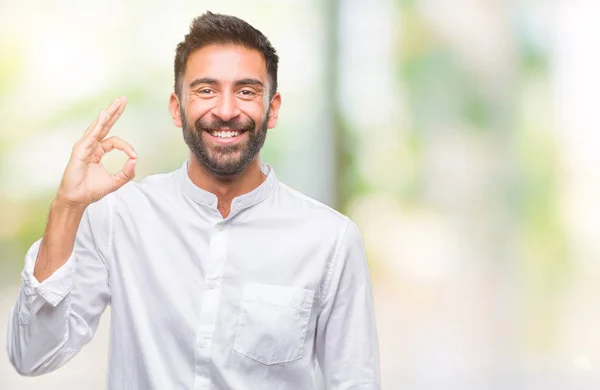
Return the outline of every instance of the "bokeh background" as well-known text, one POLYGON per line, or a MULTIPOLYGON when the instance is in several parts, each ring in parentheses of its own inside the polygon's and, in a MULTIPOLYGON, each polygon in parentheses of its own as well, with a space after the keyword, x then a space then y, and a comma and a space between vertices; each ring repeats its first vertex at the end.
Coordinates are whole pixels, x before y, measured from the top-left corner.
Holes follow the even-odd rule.
MULTIPOLYGON (((270 132, 261 158, 274 167, 281 181, 349 215, 360 226, 369 255, 380 341, 383 388, 389 389, 600 389, 600 133, 600 0, 372 0, 150 1, 0 0, 0 333, 4 336, 10 310, 17 293, 24 252, 43 233, 48 207, 74 143, 97 114, 116 96, 127 95, 130 104, 112 132, 134 144, 139 156, 137 178, 178 168, 188 154, 179 130, 172 125, 166 105, 172 88, 172 65, 175 45, 182 39, 192 18, 208 10, 240 16, 265 33, 280 53, 280 90, 283 100, 279 126, 270 132)), ((104 389, 105 385, 109 310, 94 340, 71 362, 55 373, 36 378, 19 378, 4 353, 0 354, 0 389, 104 389)), ((124 159, 111 154, 106 163, 115 171, 124 159)))

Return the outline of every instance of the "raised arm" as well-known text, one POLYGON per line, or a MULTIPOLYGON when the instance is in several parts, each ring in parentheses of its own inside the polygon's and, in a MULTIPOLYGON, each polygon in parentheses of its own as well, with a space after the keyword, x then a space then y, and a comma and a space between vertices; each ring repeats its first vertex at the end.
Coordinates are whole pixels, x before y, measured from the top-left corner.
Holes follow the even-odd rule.
POLYGON ((101 315, 110 300, 109 269, 107 263, 111 238, 112 208, 110 199, 104 197, 122 186, 133 178, 136 156, 130 144, 116 137, 106 137, 110 129, 123 112, 126 102, 124 98, 119 98, 103 111, 75 145, 50 211, 47 225, 43 238, 32 245, 25 258, 25 266, 22 273, 22 285, 8 325, 7 350, 11 362, 17 371, 24 375, 37 375, 52 371, 66 363, 94 336, 101 315), (109 174, 101 163, 102 156, 114 148, 124 151, 129 157, 122 170, 114 175, 109 174))

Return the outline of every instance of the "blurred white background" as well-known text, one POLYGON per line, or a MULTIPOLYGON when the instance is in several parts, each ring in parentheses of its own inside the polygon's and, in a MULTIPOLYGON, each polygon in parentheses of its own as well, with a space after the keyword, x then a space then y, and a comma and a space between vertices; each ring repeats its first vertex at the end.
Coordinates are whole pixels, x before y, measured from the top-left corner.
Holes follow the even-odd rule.
MULTIPOLYGON (((92 2, 27 0, 19 2, 0 1, 0 331, 5 335, 9 312, 17 293, 24 252, 43 232, 48 208, 73 144, 98 112, 116 96, 127 95, 129 106, 113 132, 133 143, 139 155, 137 177, 178 168, 187 154, 179 129, 172 126, 167 106, 173 82, 172 68, 175 46, 183 38, 192 19, 207 10, 239 16, 265 33, 279 52, 282 105, 279 127, 271 131, 261 158, 274 167, 281 181, 348 214, 361 228, 369 256, 379 332, 384 389, 596 389, 600 387, 600 127, 598 123, 600 95, 600 2, 593 0, 445 0, 342 0, 202 1, 116 1, 92 2)), ((105 314, 96 337, 73 361, 55 373, 36 378, 21 378, 11 367, 5 354, 0 355, 0 389, 104 389, 105 385, 109 313, 105 314)), ((110 165, 120 166, 119 156, 110 156, 110 165)))

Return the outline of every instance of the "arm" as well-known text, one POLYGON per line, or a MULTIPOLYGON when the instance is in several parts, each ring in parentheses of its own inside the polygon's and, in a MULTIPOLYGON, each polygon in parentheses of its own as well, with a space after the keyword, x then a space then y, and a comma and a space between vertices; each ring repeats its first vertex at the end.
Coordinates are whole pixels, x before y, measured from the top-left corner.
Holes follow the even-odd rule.
POLYGON ((80 207, 72 207, 66 204, 54 201, 51 206, 46 230, 38 251, 37 258, 34 269, 34 275, 38 282, 42 282, 49 277, 66 262, 73 250, 77 231, 84 213, 85 209, 80 207))
POLYGON ((106 259, 109 254, 111 210, 110 200, 104 196, 115 191, 133 178, 136 156, 131 145, 116 137, 104 138, 123 111, 126 103, 124 98, 118 98, 90 126, 75 145, 50 211, 48 222, 43 238, 32 246, 26 256, 21 288, 9 322, 7 338, 7 351, 11 362, 18 372, 25 375, 35 375, 52 371, 65 363, 79 351, 83 345, 90 341, 97 327, 99 319, 110 299, 109 274, 106 259), (109 174, 100 162, 104 154, 116 148, 124 151, 130 156, 123 169, 114 175, 109 174))
POLYGON ((7 351, 12 364, 21 375, 38 375, 53 371, 66 363, 87 343, 91 340, 98 326, 100 317, 110 300, 109 272, 105 259, 110 238, 108 234, 110 218, 109 203, 105 199, 87 208, 78 222, 73 222, 72 215, 62 215, 53 208, 49 220, 47 231, 42 240, 33 244, 26 256, 24 269, 22 273, 22 285, 8 325, 7 342, 7 351), (41 258, 47 263, 44 268, 53 270, 41 283, 34 273, 34 265, 37 269, 41 258), (66 259, 49 256, 50 253, 60 253, 61 245, 67 246, 70 242, 71 249, 66 255, 66 259), (57 244, 44 250, 44 240, 56 235, 57 244), (61 227, 64 232, 74 228, 73 236, 60 238, 61 227))
POLYGON ((339 243, 329 268, 331 277, 325 284, 322 299, 322 305, 317 324, 316 349, 319 362, 327 389, 367 389, 371 390, 380 389, 379 356, 377 334, 374 316, 371 286, 365 252, 359 230, 353 222, 348 221, 345 231, 340 234, 339 243))

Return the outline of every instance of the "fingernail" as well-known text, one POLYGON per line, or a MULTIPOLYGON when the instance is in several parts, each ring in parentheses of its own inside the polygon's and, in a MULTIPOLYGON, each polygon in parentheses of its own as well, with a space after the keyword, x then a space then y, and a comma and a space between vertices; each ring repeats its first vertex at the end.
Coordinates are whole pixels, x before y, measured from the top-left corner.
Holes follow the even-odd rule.
POLYGON ((137 158, 138 157, 135 151, 133 150, 131 150, 131 155, 135 158, 137 158))

